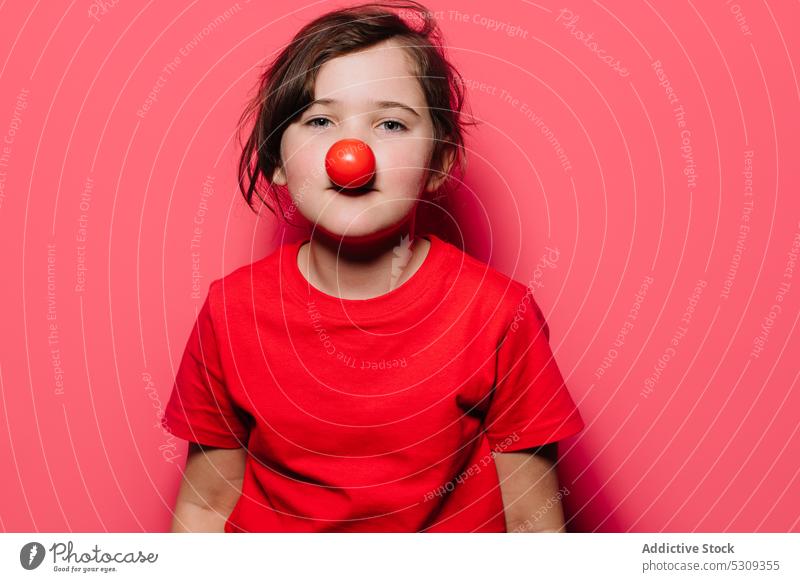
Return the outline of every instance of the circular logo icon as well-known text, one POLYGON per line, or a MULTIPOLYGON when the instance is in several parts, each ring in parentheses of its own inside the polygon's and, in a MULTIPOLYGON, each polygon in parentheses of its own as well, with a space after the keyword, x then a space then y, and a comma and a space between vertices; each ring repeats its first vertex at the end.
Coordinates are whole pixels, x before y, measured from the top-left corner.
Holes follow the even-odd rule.
POLYGON ((44 546, 37 542, 30 542, 23 546, 20 552, 20 562, 23 568, 27 570, 32 570, 38 567, 44 559, 46 554, 44 546))

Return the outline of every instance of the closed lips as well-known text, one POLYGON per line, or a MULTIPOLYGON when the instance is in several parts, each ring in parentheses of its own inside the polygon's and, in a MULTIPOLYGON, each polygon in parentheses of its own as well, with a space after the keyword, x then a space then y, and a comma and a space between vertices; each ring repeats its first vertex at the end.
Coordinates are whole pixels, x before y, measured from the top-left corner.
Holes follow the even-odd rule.
POLYGON ((329 190, 336 191, 340 193, 355 194, 363 194, 371 192, 375 189, 367 187, 350 188, 338 187, 330 187, 329 190))

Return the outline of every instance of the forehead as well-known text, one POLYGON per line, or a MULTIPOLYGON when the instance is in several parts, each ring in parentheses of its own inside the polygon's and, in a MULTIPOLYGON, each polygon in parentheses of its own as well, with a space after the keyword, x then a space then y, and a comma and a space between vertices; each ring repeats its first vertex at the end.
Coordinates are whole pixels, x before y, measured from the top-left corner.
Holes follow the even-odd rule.
POLYGON ((328 61, 321 66, 316 77, 314 92, 314 99, 330 98, 348 102, 356 102, 370 99, 403 101, 412 106, 425 107, 425 98, 411 63, 411 58, 407 50, 398 44, 387 41, 360 51, 340 56, 328 61))

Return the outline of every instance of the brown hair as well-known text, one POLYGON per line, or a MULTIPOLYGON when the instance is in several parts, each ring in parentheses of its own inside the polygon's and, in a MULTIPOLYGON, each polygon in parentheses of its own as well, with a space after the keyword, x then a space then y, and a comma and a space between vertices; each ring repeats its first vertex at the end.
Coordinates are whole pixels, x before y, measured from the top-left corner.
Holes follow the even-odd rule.
MULTIPOLYGON (((460 74, 445 57, 440 30, 431 12, 417 1, 361 4, 326 13, 304 26, 268 66, 260 77, 255 96, 247 105, 239 121, 240 129, 253 117, 253 129, 242 148, 238 171, 239 187, 247 203, 253 211, 253 194, 272 212, 287 220, 283 199, 291 204, 287 189, 272 182, 274 171, 282 165, 280 146, 283 132, 310 104, 314 97, 314 84, 319 67, 331 59, 372 46, 388 39, 397 39, 408 52, 425 96, 433 124, 435 142, 430 165, 430 172, 443 173, 447 156, 453 155, 453 168, 465 169, 464 143, 462 133, 471 122, 464 121, 461 111, 464 101, 464 83, 460 74), (407 15, 420 24, 413 27, 400 15, 407 15), (266 199, 262 193, 266 182, 266 199), (400 10, 400 14, 392 12, 392 8, 400 10)), ((452 172, 448 172, 443 186, 450 182, 452 172)))

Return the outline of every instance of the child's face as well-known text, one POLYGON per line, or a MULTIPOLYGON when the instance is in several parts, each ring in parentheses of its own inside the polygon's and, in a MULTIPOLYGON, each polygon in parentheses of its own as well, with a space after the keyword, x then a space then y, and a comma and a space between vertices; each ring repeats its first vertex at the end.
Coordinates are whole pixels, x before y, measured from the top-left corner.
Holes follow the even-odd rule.
POLYGON ((315 100, 330 99, 336 102, 325 104, 313 104, 284 131, 281 144, 283 167, 275 172, 274 183, 287 186, 298 211, 318 228, 340 237, 363 236, 386 230, 403 223, 415 209, 418 198, 424 190, 434 190, 444 178, 428 171, 434 144, 432 123, 424 94, 411 68, 406 51, 390 40, 365 50, 329 60, 319 69, 315 86, 315 100), (338 193, 325 170, 325 156, 332 144, 343 138, 355 138, 366 142, 374 152, 376 161, 373 191, 358 195, 338 193), (373 102, 390 101, 404 103, 417 113, 401 108, 384 109, 373 102))

